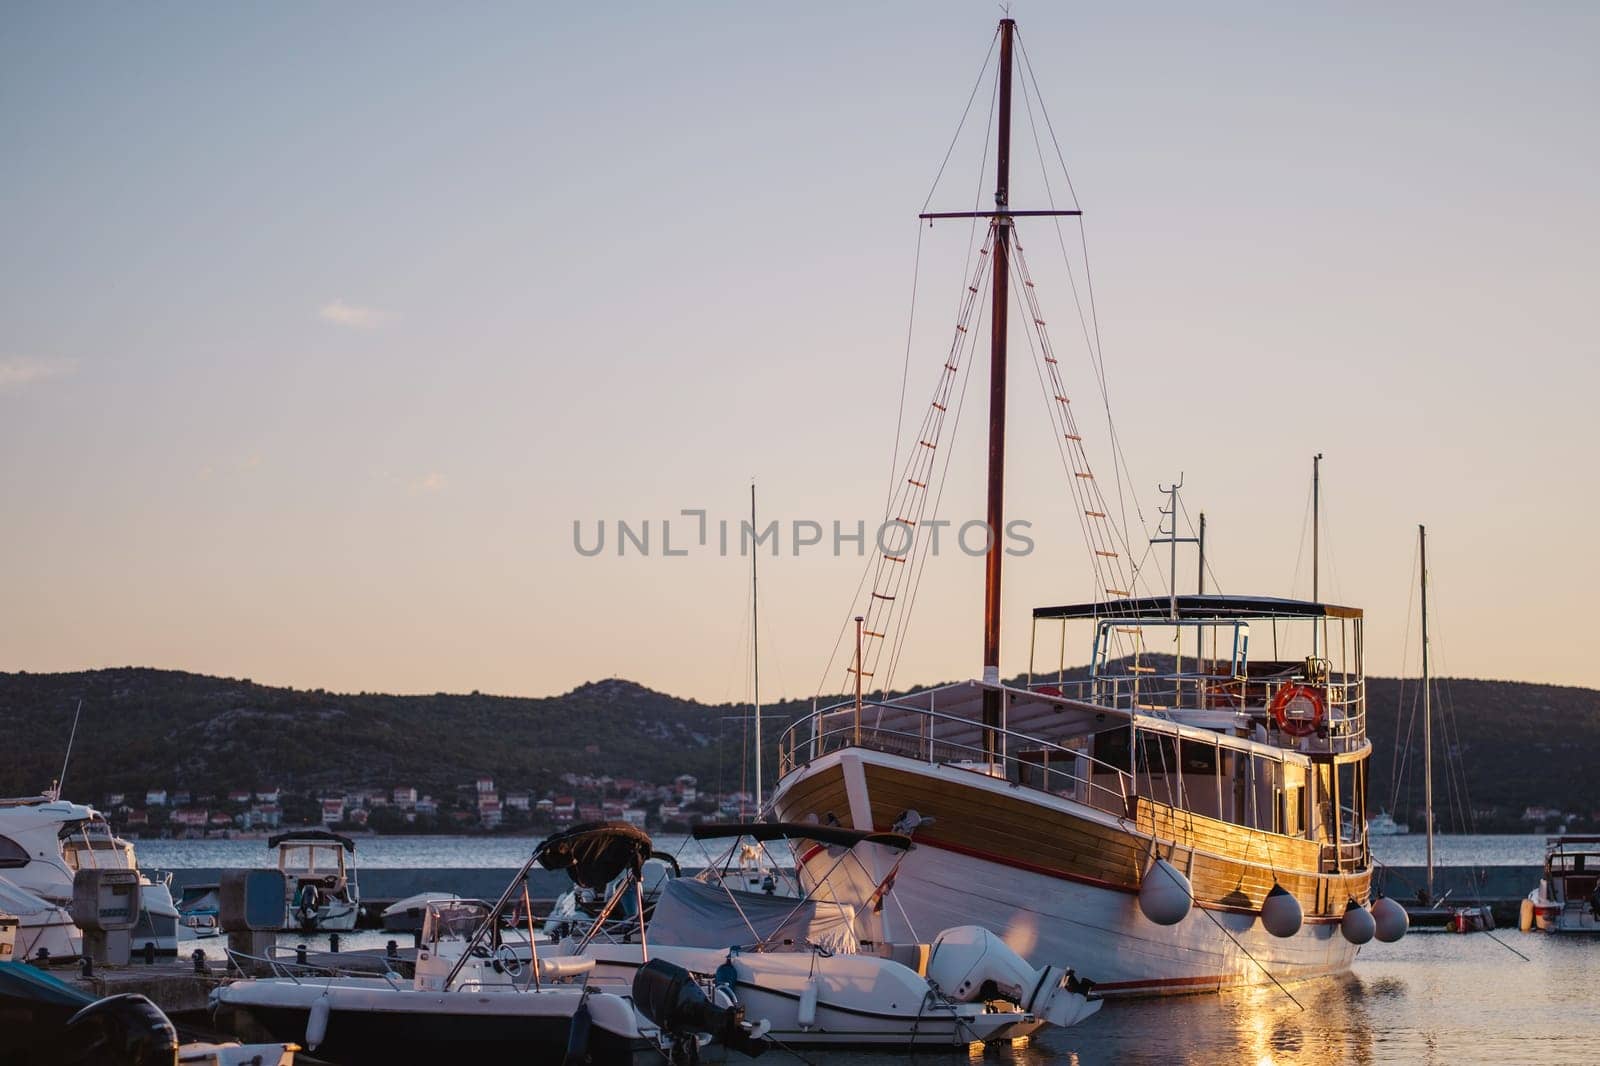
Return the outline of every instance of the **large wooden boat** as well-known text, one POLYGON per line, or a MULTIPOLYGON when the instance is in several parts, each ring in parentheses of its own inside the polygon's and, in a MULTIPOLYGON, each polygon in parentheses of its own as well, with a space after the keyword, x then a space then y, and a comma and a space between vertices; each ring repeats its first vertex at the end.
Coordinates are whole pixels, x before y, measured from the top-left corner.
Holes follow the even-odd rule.
MULTIPOLYGON (((903 550, 883 551, 856 623, 856 651, 848 674, 857 698, 798 719, 783 735, 772 812, 779 819, 914 834, 911 852, 878 855, 873 879, 893 886, 877 897, 885 939, 926 941, 948 926, 976 923, 990 928, 1031 961, 1064 960, 1108 994, 1186 992, 1339 973, 1373 932, 1365 811, 1367 739, 1361 610, 1313 601, 1198 594, 1140 595, 1135 577, 1107 573, 1104 600, 1034 610, 1034 648, 1060 648, 1059 661, 1008 684, 999 674, 1001 539, 992 535, 985 567, 983 677, 897 697, 888 694, 884 673, 899 653, 892 614, 907 597, 942 429, 984 280, 991 290, 988 529, 1004 530, 1005 370, 1011 275, 1015 271, 1039 344, 1031 342, 1073 476, 1068 477, 1096 565, 1126 563, 1126 543, 1097 494, 1014 228, 1022 215, 1076 215, 1076 211, 1014 211, 1008 206, 1013 23, 999 24, 995 207, 922 216, 986 219, 988 229, 940 382, 890 510, 909 534, 903 550), (1069 670, 1068 646, 1086 651, 1069 670), (1081 646, 1067 643, 1072 628, 1084 630, 1081 646)), ((1166 536, 1176 560, 1178 500, 1173 487, 1166 536)), ((1404 913, 1377 925, 1392 940, 1404 913)))

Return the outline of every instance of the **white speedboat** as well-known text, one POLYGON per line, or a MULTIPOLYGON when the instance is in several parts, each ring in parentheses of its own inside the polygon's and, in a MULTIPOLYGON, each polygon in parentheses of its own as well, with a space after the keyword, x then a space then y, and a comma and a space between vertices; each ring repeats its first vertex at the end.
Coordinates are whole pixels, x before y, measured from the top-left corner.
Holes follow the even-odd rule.
POLYGON ((1547 839, 1547 853, 1541 880, 1522 905, 1521 926, 1525 932, 1533 927, 1546 932, 1573 933, 1600 933, 1600 836, 1555 836, 1547 839))
MULTIPOLYGON (((838 902, 833 879, 820 870, 824 861, 832 872, 861 865, 851 852, 860 844, 905 851, 912 845, 904 835, 810 825, 760 823, 699 826, 696 839, 731 839, 733 855, 779 840, 805 852, 817 866, 818 889, 799 896, 767 890, 767 875, 753 881, 714 863, 701 878, 668 880, 661 887, 653 918, 640 936, 620 940, 599 925, 556 946, 555 951, 594 962, 594 981, 633 982, 650 961, 667 962, 710 983, 716 1003, 741 1006, 746 1017, 763 1020, 780 1044, 813 1048, 878 1047, 908 1050, 1009 1040, 1031 1035, 1046 1025, 1070 1026, 1094 1013, 1102 1004, 1088 995, 1093 985, 1058 967, 1032 968, 988 930, 967 926, 941 932, 932 944, 888 945, 876 940, 875 900, 883 900, 887 886, 870 887, 858 904, 838 902)), ((605 910, 638 891, 636 883, 616 885, 605 910)), ((855 893, 862 882, 848 876, 843 890, 855 893)))
MULTIPOLYGON (((320 1059, 349 1066, 417 1061, 574 1061, 626 1064, 689 1060, 701 1044, 714 1038, 734 1046, 749 1046, 761 1036, 736 1007, 714 1005, 698 988, 665 982, 671 995, 655 997, 653 1018, 637 1010, 631 984, 591 982, 596 960, 582 957, 542 957, 527 927, 507 929, 502 920, 516 900, 527 903, 527 876, 534 864, 560 852, 559 865, 580 867, 584 883, 604 886, 624 867, 637 869, 649 855, 649 838, 614 832, 602 839, 588 834, 576 843, 559 834, 542 843, 492 907, 471 900, 427 903, 414 977, 313 976, 274 962, 284 976, 235 982, 212 992, 212 1007, 239 1010, 280 1039, 297 1040, 320 1059)), ((642 980, 654 990, 663 988, 660 966, 642 980)))
POLYGON ((355 929, 359 913, 359 891, 354 863, 355 843, 350 838, 330 831, 306 829, 287 831, 268 838, 267 847, 277 849, 277 864, 285 878, 288 919, 291 926, 302 931, 346 931, 355 929))
POLYGON ((74 870, 66 861, 61 840, 99 817, 93 808, 60 800, 52 795, 0 799, 0 910, 18 917, 16 959, 45 957, 59 959, 76 957, 81 951, 81 935, 66 909, 72 901, 74 870))

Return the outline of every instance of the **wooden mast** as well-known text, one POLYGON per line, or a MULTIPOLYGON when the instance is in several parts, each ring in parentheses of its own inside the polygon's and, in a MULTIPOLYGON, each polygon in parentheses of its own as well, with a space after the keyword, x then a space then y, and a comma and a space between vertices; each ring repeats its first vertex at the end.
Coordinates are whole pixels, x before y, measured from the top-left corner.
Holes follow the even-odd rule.
MULTIPOLYGON (((1001 607, 1003 507, 1005 440, 1006 374, 1009 279, 1009 247, 1011 220, 1008 214, 1014 20, 1007 18, 1000 21, 1000 41, 996 177, 992 280, 991 347, 987 493, 988 552, 986 556, 984 606, 983 679, 986 684, 999 684, 1001 607)), ((997 750, 995 729, 1002 725, 1001 692, 986 688, 983 695, 984 749, 991 759, 997 750)))

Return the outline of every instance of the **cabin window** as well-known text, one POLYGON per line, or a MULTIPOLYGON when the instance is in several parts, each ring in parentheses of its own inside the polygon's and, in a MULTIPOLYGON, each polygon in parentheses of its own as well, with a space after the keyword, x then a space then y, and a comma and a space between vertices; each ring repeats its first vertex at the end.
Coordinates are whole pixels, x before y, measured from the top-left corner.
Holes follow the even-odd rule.
POLYGON ((1362 837, 1365 814, 1365 798, 1362 765, 1356 761, 1337 765, 1338 793, 1340 807, 1339 824, 1340 841, 1357 843, 1362 837))
POLYGON ((30 860, 27 851, 13 840, 0 835, 0 869, 16 869, 25 866, 30 860))
POLYGON ((1179 768, 1177 753, 1173 739, 1169 737, 1144 733, 1139 737, 1139 769, 1148 773, 1163 773, 1176 772, 1179 768))
POLYGON ((1129 744, 1129 729, 1125 726, 1095 734, 1093 756, 1100 764, 1125 772, 1130 771, 1129 744))
POLYGON ((1213 775, 1217 773, 1217 746, 1186 740, 1181 743, 1182 772, 1187 773, 1195 773, 1213 775))

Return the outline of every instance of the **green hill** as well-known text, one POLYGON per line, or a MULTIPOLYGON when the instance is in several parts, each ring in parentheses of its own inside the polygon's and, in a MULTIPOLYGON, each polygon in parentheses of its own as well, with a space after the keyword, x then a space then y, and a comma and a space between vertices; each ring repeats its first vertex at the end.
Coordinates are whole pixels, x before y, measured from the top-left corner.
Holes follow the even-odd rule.
MULTIPOLYGON (((665 783, 681 773, 694 774, 706 790, 733 791, 745 773, 743 708, 680 699, 616 678, 588 684, 562 695, 536 699, 473 694, 418 696, 334 693, 271 687, 240 680, 142 668, 119 668, 64 674, 0 674, 0 733, 13 741, 0 765, 0 795, 38 792, 59 774, 77 699, 84 711, 68 773, 68 795, 97 801, 109 791, 141 795, 147 788, 185 789, 201 795, 273 787, 310 794, 327 789, 408 785, 444 797, 486 774, 503 788, 556 789, 567 772, 665 783)), ((1600 752, 1600 692, 1570 687, 1459 679, 1440 681, 1435 739, 1441 828, 1465 827, 1459 799, 1463 781, 1480 828, 1515 828, 1526 806, 1549 806, 1589 815, 1600 810, 1590 770, 1600 752)), ((1420 801, 1420 726, 1413 728, 1399 791, 1393 787, 1396 733, 1403 732, 1401 681, 1369 680, 1369 731, 1374 743, 1371 802, 1374 809, 1398 798, 1397 816, 1413 818, 1420 801)), ((808 703, 770 707, 769 774, 782 719, 803 714, 808 703)), ((1408 707, 1417 693, 1413 682, 1403 690, 1408 707)))

